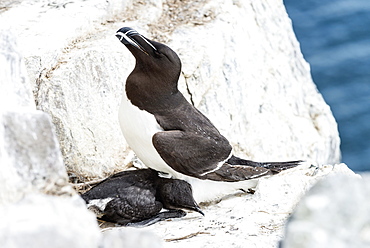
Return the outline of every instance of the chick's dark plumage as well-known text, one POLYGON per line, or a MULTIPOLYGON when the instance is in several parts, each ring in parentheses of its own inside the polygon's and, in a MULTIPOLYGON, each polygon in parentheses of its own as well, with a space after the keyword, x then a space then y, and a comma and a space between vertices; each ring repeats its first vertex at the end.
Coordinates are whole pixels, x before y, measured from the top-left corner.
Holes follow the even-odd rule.
POLYGON ((181 217, 187 214, 180 209, 186 209, 196 211, 203 214, 193 198, 190 184, 182 180, 174 179, 161 178, 156 171, 149 169, 144 169, 140 170, 126 171, 115 174, 93 187, 92 189, 81 195, 87 204, 89 208, 94 209, 99 212, 100 219, 124 225, 141 222, 144 225, 152 224, 160 220, 168 218, 181 217), (169 211, 159 213, 163 208, 169 209, 169 211))

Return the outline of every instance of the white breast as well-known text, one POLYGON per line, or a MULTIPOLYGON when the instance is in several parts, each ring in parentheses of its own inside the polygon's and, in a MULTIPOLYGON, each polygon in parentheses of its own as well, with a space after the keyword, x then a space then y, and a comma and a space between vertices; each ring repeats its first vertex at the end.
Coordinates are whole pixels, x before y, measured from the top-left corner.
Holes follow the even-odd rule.
POLYGON ((152 138, 154 134, 163 130, 159 125, 153 115, 145 111, 141 110, 137 107, 132 104, 127 98, 125 93, 123 93, 122 99, 119 111, 119 120, 121 129, 124 136, 128 144, 135 153, 140 160, 147 166, 158 171, 168 173, 174 176, 177 174, 174 170, 167 165, 157 152, 152 143, 152 138))

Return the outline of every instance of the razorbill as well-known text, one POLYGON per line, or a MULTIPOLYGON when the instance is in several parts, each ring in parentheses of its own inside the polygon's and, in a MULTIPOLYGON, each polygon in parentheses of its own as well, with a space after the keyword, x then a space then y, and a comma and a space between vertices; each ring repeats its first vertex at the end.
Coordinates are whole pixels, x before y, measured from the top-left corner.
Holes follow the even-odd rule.
POLYGON ((140 170, 133 170, 120 172, 109 177, 81 195, 90 210, 94 211, 100 219, 122 225, 141 226, 149 225, 161 220, 171 218, 178 218, 187 215, 182 209, 192 210, 204 215, 193 198, 191 185, 185 181, 177 179, 163 178, 158 176, 158 172, 151 169, 142 169, 140 170), (161 212, 162 208, 169 210, 161 212))
POLYGON ((277 173, 283 170, 297 166, 301 161, 261 163, 242 159, 232 155, 232 148, 229 142, 217 129, 206 116, 189 103, 178 89, 178 81, 181 71, 181 62, 177 54, 166 45, 147 39, 132 28, 124 27, 117 31, 116 36, 127 48, 136 59, 135 67, 127 79, 119 111, 120 127, 127 142, 142 162, 147 166, 155 170, 167 173, 174 178, 185 180, 192 185, 194 197, 197 202, 211 201, 221 197, 235 192, 240 189, 247 190, 256 186, 257 178, 277 173))

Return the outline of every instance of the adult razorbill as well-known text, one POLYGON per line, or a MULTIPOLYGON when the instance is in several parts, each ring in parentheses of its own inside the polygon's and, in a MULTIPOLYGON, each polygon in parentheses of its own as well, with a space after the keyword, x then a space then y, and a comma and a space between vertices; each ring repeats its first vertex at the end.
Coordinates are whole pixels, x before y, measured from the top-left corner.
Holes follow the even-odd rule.
POLYGON ((256 162, 242 159, 232 155, 232 148, 229 142, 217 129, 206 116, 189 103, 178 89, 178 81, 181 71, 181 62, 177 54, 166 45, 147 39, 132 28, 124 27, 117 31, 116 36, 128 49, 136 59, 135 67, 127 79, 119 111, 119 119, 122 132, 127 142, 142 162, 147 166, 155 170, 169 174, 171 177, 187 181, 192 185, 194 198, 198 203, 215 200, 228 194, 235 193, 238 189, 246 190, 255 187, 259 177, 275 174, 283 170, 297 166, 302 161, 278 162, 256 162))

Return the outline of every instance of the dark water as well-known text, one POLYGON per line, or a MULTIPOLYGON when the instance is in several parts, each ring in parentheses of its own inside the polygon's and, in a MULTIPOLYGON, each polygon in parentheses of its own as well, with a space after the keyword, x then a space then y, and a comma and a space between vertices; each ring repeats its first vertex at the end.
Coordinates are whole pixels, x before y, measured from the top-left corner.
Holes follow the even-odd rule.
POLYGON ((310 63, 314 81, 327 102, 330 106, 338 123, 341 140, 342 161, 355 171, 370 171, 370 40, 370 0, 284 0, 287 11, 293 22, 293 26, 298 39, 301 44, 301 48, 306 60, 310 63))

